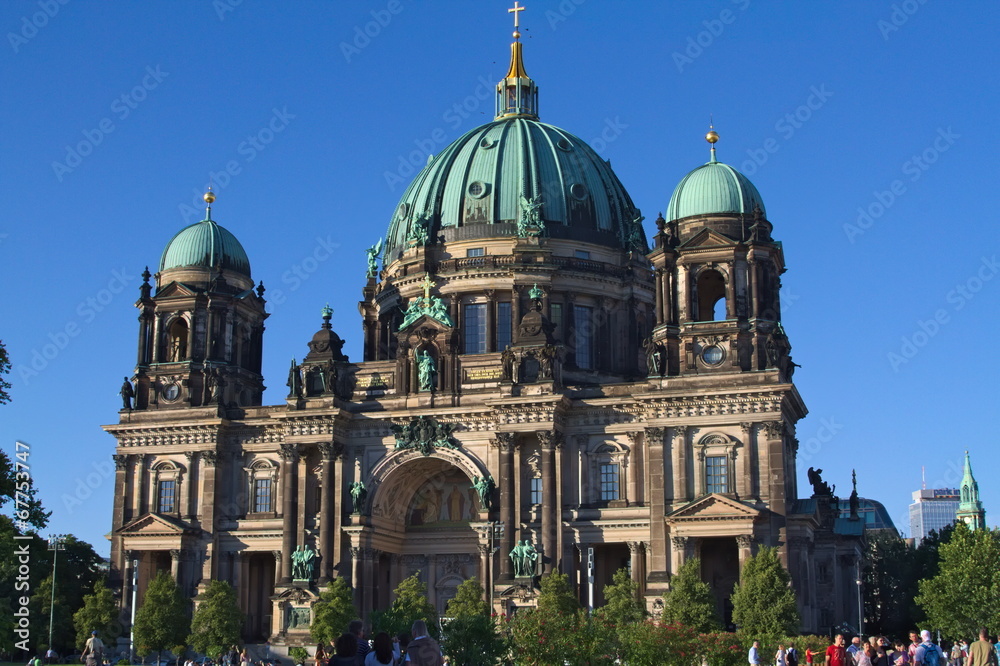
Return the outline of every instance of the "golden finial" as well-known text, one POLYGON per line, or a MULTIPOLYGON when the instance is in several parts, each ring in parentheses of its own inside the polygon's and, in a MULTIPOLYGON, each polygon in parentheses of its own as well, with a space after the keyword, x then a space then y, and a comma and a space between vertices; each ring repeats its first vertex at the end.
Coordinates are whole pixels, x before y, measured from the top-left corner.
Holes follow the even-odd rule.
POLYGON ((710 119, 710 130, 705 136, 706 141, 711 145, 711 162, 716 162, 715 144, 719 141, 719 135, 714 129, 714 124, 710 119))
POLYGON ((217 199, 210 186, 209 185, 208 191, 204 194, 203 198, 206 203, 210 205, 217 199))
POLYGON ((513 13, 514 17, 514 24, 515 30, 512 36, 516 39, 519 39, 520 35, 519 28, 519 12, 524 11, 525 7, 519 6, 519 2, 515 0, 514 4, 514 8, 508 9, 508 13, 513 13))

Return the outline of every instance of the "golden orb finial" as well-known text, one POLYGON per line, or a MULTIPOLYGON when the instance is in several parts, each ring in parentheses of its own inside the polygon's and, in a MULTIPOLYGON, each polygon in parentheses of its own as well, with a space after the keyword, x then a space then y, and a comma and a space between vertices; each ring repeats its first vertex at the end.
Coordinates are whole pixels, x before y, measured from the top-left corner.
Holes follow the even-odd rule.
POLYGON ((208 190, 204 195, 203 198, 206 203, 210 205, 217 199, 211 188, 210 186, 208 190))
POLYGON ((705 136, 707 142, 711 144, 715 144, 719 140, 719 136, 717 132, 712 129, 705 136))
POLYGON ((521 35, 521 34, 519 31, 515 30, 512 34, 513 38, 515 39, 519 39, 521 35))

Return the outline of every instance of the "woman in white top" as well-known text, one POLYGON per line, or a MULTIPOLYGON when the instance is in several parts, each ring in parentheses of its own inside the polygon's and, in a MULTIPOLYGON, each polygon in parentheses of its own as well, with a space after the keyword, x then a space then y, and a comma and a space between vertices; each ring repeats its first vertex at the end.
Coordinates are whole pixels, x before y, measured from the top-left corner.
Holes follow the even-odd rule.
POLYGON ((387 633, 380 632, 374 637, 372 649, 365 658, 364 666, 392 666, 396 663, 393 642, 387 633))
POLYGON ((786 652, 783 645, 779 643, 777 651, 775 655, 775 666, 786 666, 786 652))

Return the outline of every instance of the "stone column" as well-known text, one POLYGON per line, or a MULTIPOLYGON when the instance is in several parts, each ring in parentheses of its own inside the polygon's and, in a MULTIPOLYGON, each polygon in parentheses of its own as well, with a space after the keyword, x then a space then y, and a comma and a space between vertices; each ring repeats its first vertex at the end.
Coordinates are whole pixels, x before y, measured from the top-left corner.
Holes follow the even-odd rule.
POLYGON ((760 309, 758 289, 758 276, 757 263, 755 259, 751 258, 748 262, 749 284, 750 296, 749 300, 750 304, 750 317, 754 318, 758 317, 760 313, 760 309))
POLYGON ((216 497, 216 482, 218 455, 214 450, 200 452, 200 458, 203 463, 201 476, 202 490, 200 495, 201 503, 199 519, 202 529, 211 532, 211 538, 202 567, 201 581, 208 581, 214 579, 213 569, 214 565, 214 549, 217 539, 215 526, 217 517, 215 501, 216 497))
POLYGON ((630 552, 630 560, 631 578, 641 590, 643 577, 642 576, 642 546, 641 542, 635 541, 626 542, 630 552))
POLYGON ((761 494, 768 493, 764 498, 768 503, 771 510, 781 515, 785 514, 784 474, 777 474, 773 472, 783 467, 783 447, 784 423, 780 421, 768 421, 761 424, 760 432, 763 436, 764 442, 758 442, 758 450, 763 451, 764 455, 759 466, 759 473, 761 481, 761 494))
POLYGON ((364 547, 361 552, 362 566, 362 617, 367 618, 369 614, 374 608, 374 592, 375 562, 380 551, 370 547, 364 547))
POLYGON ((665 324, 671 325, 676 323, 675 310, 675 299, 674 295, 675 283, 675 274, 673 268, 669 267, 665 271, 663 286, 664 292, 663 296, 664 310, 663 320, 665 324))
POLYGON ((641 438, 639 432, 634 431, 626 433, 629 441, 629 453, 627 459, 627 488, 626 497, 629 501, 629 506, 640 504, 640 493, 639 491, 642 486, 640 479, 641 467, 640 463, 641 457, 641 438))
POLYGON ((480 555, 480 580, 482 581, 484 588, 487 588, 487 593, 489 594, 488 588, 490 585, 491 578, 489 574, 489 544, 478 543, 478 548, 480 555))
POLYGON ((557 512, 555 467, 554 462, 556 441, 561 435, 553 431, 538 431, 536 434, 540 443, 541 453, 542 496, 541 517, 541 530, 543 555, 542 568, 543 573, 550 573, 558 564, 558 550, 555 519, 557 512))
POLYGON ((132 520, 142 515, 145 507, 143 497, 145 490, 145 464, 148 454, 142 453, 134 454, 135 463, 131 480, 132 520))
POLYGON ((198 451, 186 451, 184 454, 187 460, 186 479, 182 480, 180 491, 180 509, 179 513, 182 518, 189 518, 193 516, 191 497, 192 499, 191 487, 195 480, 194 469, 194 464, 198 457, 198 451))
POLYGON ((689 312, 691 299, 690 296, 689 273, 687 265, 682 264, 677 266, 678 283, 677 287, 678 295, 678 317, 679 321, 690 321, 690 316, 689 312))
POLYGON ((289 559, 297 544, 296 523, 297 489, 297 465, 299 458, 298 445, 289 443, 281 443, 279 454, 282 460, 282 517, 283 521, 282 550, 284 554, 281 559, 280 576, 281 583, 287 585, 292 583, 291 567, 289 559))
POLYGON ((753 555, 752 549, 753 543, 753 534, 746 534, 744 535, 738 535, 736 539, 738 547, 738 551, 740 571, 742 575, 743 567, 749 557, 753 555))
POLYGON ((664 307, 664 294, 665 288, 664 284, 666 280, 664 269, 656 269, 655 274, 655 304, 656 314, 655 319, 657 326, 666 322, 666 313, 664 307))
MULTIPOLYGON (((125 524, 125 505, 127 478, 128 456, 121 454, 112 455, 116 470, 115 479, 113 514, 113 528, 112 535, 114 535, 114 531, 125 524)), ((110 582, 112 586, 120 585, 126 570, 126 564, 122 550, 123 540, 121 536, 111 536, 111 551, 110 556, 112 578, 110 582)))
POLYGON ((323 442, 318 445, 321 461, 321 474, 322 482, 319 533, 319 548, 321 556, 318 584, 322 586, 329 582, 332 578, 332 568, 334 564, 333 525, 337 509, 334 461, 343 455, 343 445, 336 442, 323 442))
POLYGON ((171 575, 176 583, 183 591, 183 585, 179 577, 180 575, 180 563, 181 551, 176 549, 169 550, 171 561, 171 575))
POLYGON ((687 463, 688 457, 687 448, 687 438, 688 426, 673 426, 673 435, 675 439, 673 449, 674 495, 673 509, 688 501, 689 496, 687 476, 687 463))
POLYGON ((671 538, 672 550, 672 573, 676 574, 687 559, 687 547, 690 540, 689 537, 679 536, 674 536, 671 538))
POLYGON ((487 299, 486 308, 486 329, 488 333, 486 343, 486 352, 503 351, 497 349, 496 340, 496 332, 497 334, 496 323, 497 319, 496 314, 497 302, 495 296, 495 290, 489 289, 484 291, 487 299))
POLYGON ((516 447, 515 433, 505 432, 497 432, 491 444, 499 450, 500 474, 499 484, 500 496, 500 507, 499 518, 504 527, 504 532, 501 540, 500 559, 500 579, 509 579, 513 577, 512 565, 508 556, 514 546, 516 535, 516 525, 514 512, 516 483, 515 485, 514 454, 516 447))
POLYGON ((650 508, 650 535, 651 539, 650 566, 650 574, 665 575, 667 570, 666 537, 664 520, 665 510, 665 501, 664 478, 665 474, 664 459, 664 428, 654 427, 645 429, 645 435, 649 457, 648 465, 649 471, 649 486, 647 490, 648 501, 650 508))
POLYGON ((350 551, 352 562, 352 569, 351 586, 353 589, 355 606, 360 609, 361 601, 361 588, 362 584, 361 577, 361 560, 362 548, 355 546, 351 546, 350 551))

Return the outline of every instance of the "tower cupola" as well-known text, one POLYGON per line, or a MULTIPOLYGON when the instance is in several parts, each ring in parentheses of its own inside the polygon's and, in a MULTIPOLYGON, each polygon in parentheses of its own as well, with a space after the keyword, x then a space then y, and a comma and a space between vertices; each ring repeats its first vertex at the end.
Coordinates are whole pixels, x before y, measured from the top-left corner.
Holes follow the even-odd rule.
POLYGON ((522 45, 519 40, 521 35, 519 28, 519 13, 525 9, 515 2, 515 6, 507 11, 514 15, 514 21, 515 29, 513 33, 514 40, 511 45, 511 60, 507 74, 497 85, 496 110, 496 120, 512 117, 525 117, 538 120, 538 89, 536 84, 527 74, 523 62, 522 45))

